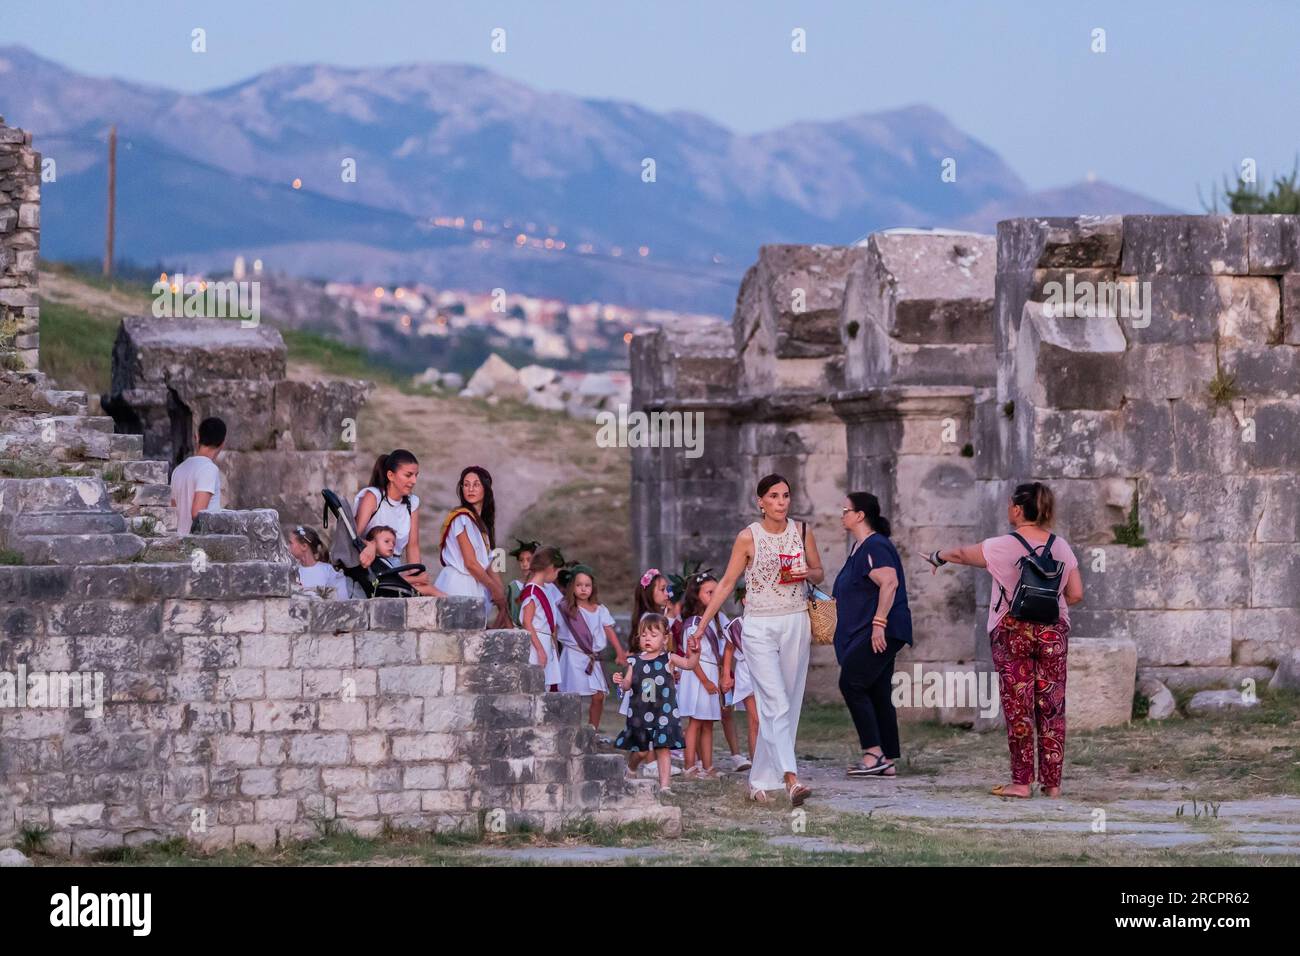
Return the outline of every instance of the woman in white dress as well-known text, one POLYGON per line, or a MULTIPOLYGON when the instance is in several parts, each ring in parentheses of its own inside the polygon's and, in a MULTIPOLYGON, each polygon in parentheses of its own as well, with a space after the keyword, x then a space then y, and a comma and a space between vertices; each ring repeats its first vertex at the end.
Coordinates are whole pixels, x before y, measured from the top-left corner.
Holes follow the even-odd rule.
POLYGON ((614 627, 614 620, 608 609, 599 601, 593 569, 580 563, 572 569, 562 598, 559 603, 558 636, 561 645, 560 660, 560 691, 590 698, 589 720, 593 729, 599 729, 604 704, 609 688, 600 657, 605 648, 612 645, 615 649, 617 661, 622 661, 626 655, 614 627))
POLYGON ((482 598, 485 623, 494 604, 497 610, 491 627, 510 627, 505 589, 498 573, 492 568, 491 552, 494 547, 495 505, 490 472, 479 466, 469 466, 461 472, 457 487, 460 506, 452 510, 443 523, 440 546, 440 557, 443 567, 435 583, 438 589, 449 595, 466 595, 482 598))
POLYGON ((783 784, 792 806, 800 806, 812 791, 798 780, 795 739, 806 680, 812 634, 805 595, 805 582, 819 583, 825 577, 812 531, 788 518, 792 492, 786 479, 776 474, 765 476, 757 485, 757 505, 762 516, 738 534, 725 574, 697 627, 702 631, 712 622, 742 574, 747 586, 742 638, 762 727, 749 777, 750 799, 767 803, 767 791, 783 784))
MULTIPOLYGON (((355 494, 353 512, 358 533, 364 539, 370 527, 384 526, 392 528, 397 536, 396 556, 402 564, 421 564, 419 524, 419 497, 412 492, 419 475, 419 462, 409 450, 397 449, 389 454, 379 456, 374 464, 368 485, 355 494)), ((360 554, 360 565, 369 567, 377 555, 372 541, 360 554)), ((431 584, 427 572, 402 575, 418 587, 431 584)))

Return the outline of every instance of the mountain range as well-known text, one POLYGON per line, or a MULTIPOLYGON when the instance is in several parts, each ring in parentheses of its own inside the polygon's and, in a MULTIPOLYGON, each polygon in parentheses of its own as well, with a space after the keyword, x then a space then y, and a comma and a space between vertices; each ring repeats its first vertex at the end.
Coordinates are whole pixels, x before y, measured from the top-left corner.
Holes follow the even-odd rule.
POLYGON ((104 234, 107 126, 118 127, 116 249, 120 258, 178 269, 228 270, 235 255, 263 259, 268 269, 307 277, 385 283, 419 280, 445 287, 506 290, 556 298, 730 314, 740 277, 765 242, 848 244, 877 229, 906 225, 991 231, 999 218, 1030 214, 1174 212, 1158 203, 1099 180, 1032 192, 1000 156, 929 107, 919 105, 742 136, 694 112, 654 112, 630 103, 540 91, 477 66, 424 64, 358 69, 313 65, 276 67, 232 86, 193 95, 116 79, 84 76, 18 46, 0 46, 0 116, 33 133, 36 148, 56 162, 57 179, 42 186, 42 253, 49 259, 81 259, 101 256, 104 234), (956 181, 941 180, 941 162, 956 159, 956 181))

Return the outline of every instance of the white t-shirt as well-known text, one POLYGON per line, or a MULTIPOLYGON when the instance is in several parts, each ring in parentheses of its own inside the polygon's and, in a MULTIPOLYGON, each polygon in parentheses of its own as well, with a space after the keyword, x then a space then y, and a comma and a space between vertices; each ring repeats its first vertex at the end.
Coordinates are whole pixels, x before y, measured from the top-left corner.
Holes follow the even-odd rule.
POLYGON ((214 462, 206 456, 195 455, 187 459, 174 469, 170 481, 172 500, 177 512, 177 535, 190 534, 193 518, 192 510, 194 495, 201 492, 211 493, 212 497, 204 510, 221 510, 221 474, 214 462))
POLYGON ((298 571, 299 582, 307 588, 330 587, 334 588, 334 599, 347 599, 348 595, 347 579, 340 571, 324 561, 319 561, 312 566, 299 566, 298 571))
POLYGON ((391 500, 377 488, 369 486, 356 493, 353 505, 353 514, 356 515, 363 497, 369 493, 378 503, 377 509, 365 526, 357 528, 359 535, 364 539, 369 528, 375 526, 386 526, 392 528, 396 534, 395 556, 401 564, 410 535, 411 515, 419 509, 420 500, 417 495, 410 495, 410 512, 400 499, 395 502, 391 500))

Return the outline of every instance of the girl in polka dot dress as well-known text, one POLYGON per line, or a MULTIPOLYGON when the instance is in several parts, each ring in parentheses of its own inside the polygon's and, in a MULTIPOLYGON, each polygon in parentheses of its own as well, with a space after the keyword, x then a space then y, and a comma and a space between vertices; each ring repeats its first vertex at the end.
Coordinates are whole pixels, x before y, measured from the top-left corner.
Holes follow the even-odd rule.
POLYGON ((629 773, 634 774, 641 765, 653 759, 657 764, 661 792, 670 793, 670 751, 685 747, 679 719, 679 704, 671 667, 692 671, 699 662, 700 642, 697 637, 689 640, 685 657, 668 652, 669 624, 663 615, 651 613, 641 617, 631 643, 632 656, 627 657, 627 671, 615 676, 615 681, 627 694, 631 704, 626 726, 616 739, 615 746, 628 752, 629 773))

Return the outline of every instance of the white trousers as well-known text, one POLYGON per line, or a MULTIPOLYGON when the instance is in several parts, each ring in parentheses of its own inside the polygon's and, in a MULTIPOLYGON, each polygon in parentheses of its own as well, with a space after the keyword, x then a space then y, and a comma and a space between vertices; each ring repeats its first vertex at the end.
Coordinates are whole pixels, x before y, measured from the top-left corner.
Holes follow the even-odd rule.
POLYGON ((760 718, 760 730, 748 784, 753 788, 766 790, 784 787, 784 774, 796 772, 795 742, 806 681, 811 641, 810 619, 805 609, 787 614, 763 617, 747 614, 743 619, 743 644, 760 718))

